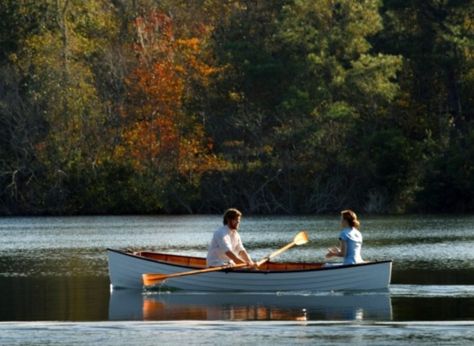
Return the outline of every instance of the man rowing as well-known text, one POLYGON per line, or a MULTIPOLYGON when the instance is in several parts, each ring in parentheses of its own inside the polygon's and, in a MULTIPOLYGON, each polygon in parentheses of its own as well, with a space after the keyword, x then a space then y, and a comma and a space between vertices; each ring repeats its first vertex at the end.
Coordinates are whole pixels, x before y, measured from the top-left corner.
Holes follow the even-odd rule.
POLYGON ((240 211, 234 208, 226 210, 223 217, 223 226, 219 227, 214 233, 208 249, 207 260, 207 267, 215 267, 228 264, 233 265, 242 263, 246 263, 250 267, 255 267, 255 264, 247 252, 242 243, 238 230, 242 214, 240 211))

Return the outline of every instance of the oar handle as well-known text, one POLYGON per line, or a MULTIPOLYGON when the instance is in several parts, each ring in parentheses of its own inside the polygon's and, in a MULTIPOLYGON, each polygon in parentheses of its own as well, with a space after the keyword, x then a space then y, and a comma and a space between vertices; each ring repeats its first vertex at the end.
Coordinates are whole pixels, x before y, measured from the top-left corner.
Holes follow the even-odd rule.
POLYGON ((186 276, 210 272, 219 271, 227 269, 235 268, 239 268, 247 266, 246 262, 234 265, 229 265, 231 264, 216 267, 212 267, 208 268, 184 272, 180 272, 168 274, 163 274, 159 273, 155 274, 148 273, 142 274, 142 279, 145 286, 149 286, 170 278, 186 276))
POLYGON ((168 278, 185 276, 192 275, 193 275, 197 273, 203 273, 217 271, 234 268, 238 268, 247 266, 247 264, 245 263, 239 263, 241 264, 231 265, 229 264, 217 267, 211 267, 204 269, 197 270, 185 272, 181 272, 169 274, 164 275, 168 278))

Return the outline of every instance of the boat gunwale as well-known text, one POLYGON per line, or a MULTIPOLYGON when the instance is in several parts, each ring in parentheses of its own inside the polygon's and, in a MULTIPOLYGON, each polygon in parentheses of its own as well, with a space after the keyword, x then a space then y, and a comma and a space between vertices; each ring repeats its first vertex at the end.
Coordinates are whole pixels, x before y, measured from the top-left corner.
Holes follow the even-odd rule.
MULTIPOLYGON (((388 263, 393 263, 393 260, 376 260, 374 261, 352 264, 342 264, 331 262, 326 262, 330 264, 334 263, 334 265, 324 266, 320 268, 313 268, 289 270, 263 270, 233 269, 232 268, 221 270, 219 272, 230 273, 238 273, 261 274, 286 273, 311 272, 315 271, 334 270, 338 269, 360 267, 388 263)), ((161 260, 149 258, 120 250, 107 248, 107 251, 116 253, 134 258, 151 262, 158 263, 185 269, 206 269, 201 267, 189 266, 171 263, 161 260)), ((271 262, 282 264, 286 263, 291 264, 326 264, 317 262, 313 263, 303 262, 271 262)), ((194 258, 199 259, 203 259, 202 257, 190 256, 162 253, 156 253, 158 254, 169 255, 173 256, 194 258)))

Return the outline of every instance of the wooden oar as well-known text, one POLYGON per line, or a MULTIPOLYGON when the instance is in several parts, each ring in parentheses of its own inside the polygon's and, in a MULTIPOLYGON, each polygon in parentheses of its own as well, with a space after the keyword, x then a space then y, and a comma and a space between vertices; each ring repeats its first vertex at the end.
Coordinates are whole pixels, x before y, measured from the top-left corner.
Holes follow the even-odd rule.
MULTIPOLYGON (((169 274, 153 273, 146 273, 142 275, 143 284, 146 286, 150 286, 158 284, 168 279, 178 277, 193 275, 210 272, 219 271, 232 268, 242 268, 248 265, 245 263, 240 263, 233 266, 229 264, 221 266, 216 267, 212 267, 203 269, 169 274)), ((257 267, 261 265, 292 247, 296 245, 301 245, 306 244, 309 240, 307 235, 305 231, 300 231, 294 238, 292 242, 288 244, 276 251, 272 253, 268 256, 262 259, 256 263, 257 267)))

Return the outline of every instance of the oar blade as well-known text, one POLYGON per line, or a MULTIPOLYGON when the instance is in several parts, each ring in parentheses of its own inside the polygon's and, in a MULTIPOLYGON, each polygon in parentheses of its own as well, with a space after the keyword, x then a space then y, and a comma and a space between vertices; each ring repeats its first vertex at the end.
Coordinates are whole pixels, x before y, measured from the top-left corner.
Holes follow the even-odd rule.
POLYGON ((142 274, 142 281, 144 286, 151 286, 159 284, 164 281, 167 277, 167 275, 163 274, 142 274))
POLYGON ((294 243, 299 246, 299 245, 303 245, 307 243, 309 240, 309 238, 306 232, 307 231, 301 231, 296 235, 294 239, 294 243))

